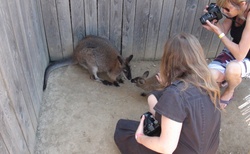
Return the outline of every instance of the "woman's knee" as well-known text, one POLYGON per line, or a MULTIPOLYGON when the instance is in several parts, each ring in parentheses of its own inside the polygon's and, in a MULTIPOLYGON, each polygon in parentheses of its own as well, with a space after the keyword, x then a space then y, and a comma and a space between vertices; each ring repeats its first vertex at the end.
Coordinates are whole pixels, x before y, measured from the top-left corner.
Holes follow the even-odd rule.
POLYGON ((237 62, 233 61, 229 63, 226 68, 226 76, 234 76, 241 77, 241 65, 237 62))
POLYGON ((225 77, 223 73, 218 70, 211 68, 210 69, 212 76, 215 80, 215 81, 220 83, 220 82, 224 81, 225 77))

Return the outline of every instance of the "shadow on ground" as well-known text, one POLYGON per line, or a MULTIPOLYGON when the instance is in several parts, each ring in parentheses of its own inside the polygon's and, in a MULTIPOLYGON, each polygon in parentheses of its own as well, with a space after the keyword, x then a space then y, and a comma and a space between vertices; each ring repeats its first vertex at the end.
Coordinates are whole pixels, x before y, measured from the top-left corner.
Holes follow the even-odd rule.
MULTIPOLYGON (((141 90, 127 80, 120 87, 106 86, 94 81, 90 80, 88 72, 77 66, 70 66, 55 70, 50 75, 47 89, 44 93, 44 103, 42 104, 37 134, 35 154, 95 154, 99 153, 106 154, 120 154, 113 140, 113 135, 116 123, 121 118, 139 120, 141 114, 148 110, 145 97, 140 96, 141 90)), ((250 153, 250 149, 249 145, 250 141, 250 110, 250 104, 244 107, 240 106, 250 102, 250 98, 246 97, 250 94, 250 87, 249 89, 250 80, 244 80, 242 84, 236 89, 233 101, 222 114, 221 139, 218 154, 245 154, 250 153)), ((133 76, 141 75, 145 70, 149 70, 151 75, 158 71, 159 62, 152 62, 147 61, 143 62, 132 62, 131 66, 132 68, 133 76)))

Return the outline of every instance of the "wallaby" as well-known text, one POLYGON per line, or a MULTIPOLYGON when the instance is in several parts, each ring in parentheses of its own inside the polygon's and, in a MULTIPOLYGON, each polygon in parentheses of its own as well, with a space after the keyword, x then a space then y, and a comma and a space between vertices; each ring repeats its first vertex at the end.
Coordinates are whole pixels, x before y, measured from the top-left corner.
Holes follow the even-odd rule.
POLYGON ((74 50, 72 56, 66 59, 61 60, 53 62, 47 67, 45 71, 44 78, 43 90, 45 90, 47 86, 47 82, 50 72, 60 67, 77 64, 85 68, 89 71, 91 79, 101 82, 106 85, 114 85, 118 87, 119 83, 123 83, 122 76, 122 71, 128 80, 132 78, 130 66, 129 64, 133 57, 133 55, 131 55, 124 60, 119 53, 118 49, 108 40, 97 36, 91 36, 87 36, 81 41, 79 43, 74 50), (97 73, 101 72, 106 72, 111 81, 104 80, 98 77, 97 73))
POLYGON ((148 78, 147 78, 149 74, 149 71, 145 71, 143 75, 141 76, 136 77, 132 79, 131 78, 131 82, 136 84, 136 86, 143 89, 145 91, 141 93, 141 96, 148 96, 149 93, 154 90, 159 90, 163 89, 163 87, 159 82, 156 77, 156 74, 148 78))

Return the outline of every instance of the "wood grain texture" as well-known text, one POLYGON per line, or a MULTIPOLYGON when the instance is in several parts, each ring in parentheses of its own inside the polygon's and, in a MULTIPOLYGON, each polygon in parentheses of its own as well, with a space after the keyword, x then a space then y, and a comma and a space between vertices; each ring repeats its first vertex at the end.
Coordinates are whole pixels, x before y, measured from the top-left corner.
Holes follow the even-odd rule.
POLYGON ((111 0, 110 5, 110 10, 111 8, 110 15, 110 29, 111 29, 109 38, 112 43, 117 47, 121 55, 121 48, 122 24, 122 8, 123 0, 111 0))
MULTIPOLYGON (((24 30, 24 34, 23 34, 25 41, 27 41, 29 51, 28 51, 30 56, 27 57, 30 59, 29 63, 33 68, 32 70, 33 72, 35 83, 34 87, 36 87, 38 93, 42 93, 43 69, 44 70, 45 69, 45 65, 41 64, 46 62, 42 61, 43 58, 44 60, 42 52, 47 52, 47 50, 39 50, 38 43, 42 43, 41 42, 37 42, 36 30, 34 26, 33 19, 33 13, 31 9, 33 7, 29 4, 32 4, 28 1, 26 1, 22 3, 19 1, 17 1, 17 6, 20 6, 20 9, 23 22, 24 30)), ((35 108, 37 113, 39 113, 40 105, 42 98, 40 94, 38 94, 39 98, 39 100, 35 101, 35 108)))
POLYGON ((171 28, 170 37, 179 33, 182 31, 182 26, 184 18, 185 11, 182 10, 185 10, 186 6, 186 1, 180 0, 176 0, 174 10, 172 23, 171 28))
POLYGON ((58 19, 60 34, 61 46, 63 58, 66 58, 72 55, 73 51, 73 46, 72 41, 73 43, 72 36, 70 14, 70 12, 69 7, 70 9, 69 1, 61 0, 57 0, 56 3, 58 14, 58 19))
POLYGON ((0 132, 0 148, 1 154, 9 154, 9 153, 7 149, 6 144, 2 141, 4 141, 0 132))
POLYGON ((84 0, 72 0, 70 1, 71 11, 71 17, 73 38, 73 48, 75 48, 79 42, 81 40, 85 37, 86 33, 84 32, 86 31, 85 26, 85 13, 84 4, 84 0))
MULTIPOLYGON (((70 41, 73 45, 73 49, 86 35, 97 35, 108 39, 119 49, 121 54, 126 57, 131 54, 134 54, 134 60, 158 60, 161 58, 164 44, 169 37, 181 32, 186 32, 195 35, 200 41, 208 57, 211 58, 215 56, 220 42, 216 40, 212 33, 204 29, 201 24, 199 19, 204 13, 205 6, 211 2, 208 0, 189 0, 185 1, 181 0, 71 0, 67 1, 57 0, 45 0, 42 2, 43 14, 48 16, 50 14, 50 19, 44 18, 45 30, 46 26, 50 26, 50 34, 59 39, 50 44, 51 36, 47 36, 48 42, 48 48, 51 50, 57 48, 56 51, 62 50, 60 56, 66 53, 71 53, 71 48, 67 48, 63 46, 70 46, 70 41), (69 24, 68 17, 71 17, 71 24, 69 24), (71 42, 70 32, 74 39, 71 42), (61 27, 62 23, 67 25, 65 27, 61 27), (72 32, 69 31, 69 26, 71 26, 72 32), (67 5, 68 5, 70 5, 70 12, 67 5), (46 24, 49 20, 51 24, 46 24), (58 19, 58 28, 56 25, 58 19), (208 40, 210 42, 205 44, 208 40), (57 18, 55 15, 57 12, 57 18)), ((52 60, 55 59, 58 53, 55 55, 49 51, 52 60)))
POLYGON ((149 18, 150 4, 150 0, 137 0, 136 8, 135 21, 134 33, 133 36, 134 36, 133 41, 133 50, 134 58, 135 60, 144 58, 146 41, 147 37, 147 33, 149 18))
POLYGON ((159 29, 159 33, 157 47, 154 59, 158 60, 161 59, 163 53, 164 47, 165 44, 170 35, 171 28, 173 15, 174 8, 175 2, 175 0, 167 0, 169 1, 164 0, 163 2, 162 9, 161 20, 159 29))
MULTIPOLYGON (((12 33, 10 33, 12 29, 9 18, 8 8, 7 3, 1 3, 0 10, 1 10, 0 15, 0 19, 4 22, 0 22, 0 34, 1 32, 0 42, 2 43, 0 49, 1 54, 0 59, 0 68, 1 74, 0 79, 5 81, 1 81, 3 86, 1 86, 1 92, 3 96, 9 95, 9 101, 7 100, 8 105, 5 105, 13 111, 6 111, 6 115, 9 119, 5 120, 1 118, 1 126, 3 130, 7 130, 12 132, 5 131, 2 135, 6 133, 6 141, 8 137, 14 138, 13 141, 16 140, 14 145, 8 145, 9 147, 16 146, 14 150, 18 153, 29 153, 29 149, 26 142, 28 138, 32 142, 28 144, 34 144, 34 130, 32 127, 31 121, 29 116, 21 89, 21 84, 17 74, 13 56, 15 56, 11 54, 16 54, 15 48, 17 47, 15 45, 16 41, 9 37, 13 37, 12 33), (6 36, 8 32, 8 37, 6 36), (10 47, 9 45, 13 45, 10 47), (18 138, 18 140, 15 139, 18 138)), ((3 107, 1 114, 7 109, 3 107)), ((1 106, 7 101, 0 102, 1 106)), ((31 149, 34 147, 30 147, 31 149)))
POLYGON ((122 46, 121 48, 122 54, 124 57, 128 57, 129 55, 133 54, 133 40, 134 24, 135 12, 135 8, 136 0, 124 0, 123 9, 123 18, 122 38, 122 46))
POLYGON ((41 44, 42 48, 40 50, 41 53, 43 53, 43 59, 42 59, 44 71, 46 67, 49 62, 49 54, 47 48, 48 50, 48 46, 46 40, 44 25, 42 13, 41 2, 40 0, 36 0, 33 2, 36 2, 35 5, 33 5, 35 12, 37 11, 37 15, 38 25, 38 35, 41 40, 41 44))
POLYGON ((85 17, 86 23, 85 21, 86 27, 86 35, 98 35, 98 31, 97 27, 98 25, 96 24, 99 24, 98 19, 99 21, 97 14, 97 0, 87 0, 83 1, 85 2, 85 8, 84 6, 85 12, 85 17))
POLYGON ((197 0, 187 0, 186 3, 186 7, 184 12, 185 12, 182 25, 182 31, 187 33, 191 33, 192 32, 192 28, 194 23, 197 8, 198 4, 199 1, 197 0))
POLYGON ((0 35, 1 33, 0 42, 0 101, 0 141, 1 153, 9 153, 13 154, 20 153, 33 153, 35 144, 36 130, 38 123, 38 119, 42 97, 42 88, 43 72, 48 61, 47 51, 45 41, 41 38, 40 34, 43 34, 43 38, 45 39, 45 35, 41 28, 39 16, 37 10, 38 5, 37 1, 7 1, 1 0, 0 11, 0 35))
MULTIPOLYGON (((11 99, 11 106, 13 107, 14 113, 18 122, 16 124, 20 125, 22 132, 21 130, 19 135, 23 135, 24 139, 19 142, 23 142, 23 145, 26 144, 26 147, 22 146, 23 150, 27 150, 31 152, 32 153, 34 148, 35 142, 35 131, 31 121, 32 121, 29 113, 29 109, 33 110, 30 106, 29 102, 26 103, 27 100, 29 100, 29 93, 25 93, 25 81, 21 67, 17 50, 18 50, 16 44, 13 33, 12 27, 8 26, 5 26, 1 25, 0 27, 2 36, 1 35, 1 40, 7 46, 3 47, 5 52, 1 52, 1 59, 0 57, 2 74, 6 84, 6 88, 11 99)), ((11 25, 8 20, 10 18, 4 18, 4 20, 1 20, 7 25, 11 25)), ((14 127, 10 129, 16 129, 16 127, 14 127)))
POLYGON ((112 0, 98 0, 98 11, 97 9, 98 15, 98 36, 108 39, 109 39, 110 31, 110 2, 112 0))
POLYGON ((156 49, 157 47, 159 31, 161 16, 163 1, 164 0, 155 0, 151 1, 151 4, 149 16, 149 20, 147 33, 147 37, 145 50, 144 59, 150 60, 154 60, 155 56, 156 49))
POLYGON ((62 48, 60 38, 60 33, 58 19, 57 8, 55 0, 41 0, 42 9, 44 25, 45 29, 46 36, 49 52, 50 58, 52 61, 62 59, 63 57, 62 48))
POLYGON ((13 26, 13 37, 15 37, 16 42, 16 53, 18 57, 14 60, 15 65, 17 68, 20 81, 21 79, 22 89, 25 95, 26 93, 25 100, 26 104, 28 109, 29 109, 29 113, 33 124, 33 128, 37 128, 37 123, 39 111, 40 106, 36 103, 34 102, 39 102, 40 97, 38 95, 38 87, 33 86, 37 82, 35 81, 33 72, 34 68, 31 64, 32 64, 31 58, 29 53, 30 53, 27 42, 24 41, 27 40, 23 38, 25 38, 24 26, 22 21, 22 17, 20 12, 20 8, 18 8, 15 2, 8 1, 9 10, 13 11, 9 11, 10 15, 11 23, 13 26))

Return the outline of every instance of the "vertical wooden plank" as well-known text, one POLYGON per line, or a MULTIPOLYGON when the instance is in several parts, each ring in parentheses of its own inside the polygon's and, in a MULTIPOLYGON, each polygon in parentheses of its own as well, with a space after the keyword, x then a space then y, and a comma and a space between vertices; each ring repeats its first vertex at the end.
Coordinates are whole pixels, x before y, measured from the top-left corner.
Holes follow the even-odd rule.
POLYGON ((26 94, 25 101, 32 121, 33 127, 33 128, 37 128, 37 123, 39 111, 40 106, 36 103, 34 102, 38 102, 42 101, 39 98, 37 90, 35 86, 35 81, 33 73, 32 61, 29 58, 29 51, 27 46, 27 42, 25 42, 24 33, 24 28, 22 20, 21 12, 20 11, 20 7, 17 7, 16 2, 14 1, 8 1, 9 10, 13 10, 11 11, 10 12, 10 18, 12 22, 14 35, 15 35, 15 39, 17 44, 17 57, 15 63, 19 73, 20 77, 19 77, 22 82, 22 89, 25 94, 26 94))
POLYGON ((199 0, 187 0, 185 12, 183 20, 182 31, 185 32, 190 33, 192 32, 192 28, 194 23, 196 12, 197 7, 198 3, 199 0))
POLYGON ((200 40, 199 40, 203 48, 205 54, 206 56, 209 49, 210 44, 211 46, 211 41, 213 37, 213 33, 209 31, 208 31, 205 29, 203 29, 201 35, 200 40))
POLYGON ((134 38, 133 49, 134 59, 137 60, 141 59, 140 60, 144 58, 145 50, 146 37, 148 26, 149 13, 150 5, 150 0, 137 0, 136 9, 135 23, 134 34, 133 33, 134 38))
POLYGON ((36 0, 36 7, 34 8, 37 8, 37 13, 38 23, 39 21, 38 26, 39 26, 38 28, 40 33, 38 35, 42 41, 43 48, 43 52, 44 56, 42 57, 44 57, 42 61, 43 61, 43 65, 44 71, 46 67, 50 60, 49 59, 48 47, 47 45, 44 26, 41 7, 41 3, 40 0, 36 0))
POLYGON ((97 35, 98 31, 97 30, 97 20, 100 20, 97 17, 97 1, 95 0, 86 0, 84 1, 85 3, 85 17, 86 31, 86 35, 97 35))
POLYGON ((3 139, 1 133, 0 134, 0 148, 1 154, 9 154, 9 151, 8 151, 3 139))
POLYGON ((62 48, 62 53, 64 58, 66 58, 72 55, 73 51, 73 46, 72 35, 71 26, 69 5, 69 1, 63 0, 56 0, 56 4, 58 12, 59 27, 60 33, 61 42, 62 48))
POLYGON ((154 60, 155 55, 156 51, 159 32, 161 14, 163 2, 162 0, 152 0, 151 3, 149 18, 149 21, 147 35, 146 45, 144 59, 150 60, 154 60))
POLYGON ((72 24, 73 38, 73 48, 75 48, 77 46, 78 42, 84 38, 86 34, 85 33, 85 19, 84 14, 85 16, 84 5, 84 0, 72 0, 70 1, 71 11, 71 20, 72 24))
POLYGON ((40 105, 42 99, 41 95, 42 91, 43 75, 44 68, 42 65, 43 62, 42 61, 43 54, 42 53, 44 52, 40 44, 37 34, 38 34, 37 31, 38 29, 36 25, 37 25, 36 15, 35 14, 37 13, 35 9, 33 7, 33 1, 31 4, 31 0, 27 1, 19 2, 21 1, 16 1, 18 6, 20 6, 21 13, 23 18, 23 21, 25 29, 26 38, 28 42, 29 51, 32 61, 33 62, 29 64, 32 65, 35 77, 34 79, 36 80, 34 85, 37 89, 37 91, 41 94, 38 94, 39 98, 39 101, 35 101, 34 104, 36 104, 37 112, 38 113, 39 113, 40 105))
POLYGON ((200 23, 200 18, 204 13, 205 6, 209 3, 209 0, 199 0, 198 2, 197 11, 196 9, 196 14, 192 29, 192 34, 198 38, 198 39, 203 36, 201 36, 201 35, 203 27, 202 26, 201 21, 200 23))
MULTIPOLYGON (((211 43, 209 47, 208 46, 208 50, 206 56, 208 58, 215 58, 217 54, 218 50, 220 47, 221 41, 218 37, 218 36, 213 33, 213 32, 207 31, 213 34, 212 37, 211 43)), ((225 18, 224 16, 222 20, 221 18, 222 22, 225 18)), ((205 30, 204 27, 203 30, 205 30)), ((230 38, 229 34, 228 35, 230 38)))
POLYGON ((111 28, 109 40, 117 47, 121 55, 121 41, 122 25, 122 8, 123 0, 111 0, 111 5, 110 10, 111 8, 110 15, 110 30, 111 28))
POLYGON ((22 89, 23 83, 24 81, 22 72, 20 68, 19 59, 18 55, 17 48, 10 19, 9 14, 8 12, 4 12, 3 10, 8 11, 8 6, 6 2, 2 2, 0 6, 1 13, 0 18, 2 22, 0 24, 0 31, 1 35, 0 40, 3 44, 3 45, 1 49, 0 64, 1 63, 0 67, 2 74, 2 75, 5 80, 6 86, 8 90, 11 101, 13 103, 12 105, 15 111, 15 114, 18 120, 18 122, 22 130, 22 134, 23 134, 25 140, 19 142, 26 142, 27 146, 28 147, 30 152, 32 152, 34 148, 35 140, 35 131, 32 125, 29 113, 25 102, 26 94, 23 93, 22 89), (14 63, 17 62, 19 63, 14 63))
POLYGON ((25 37, 24 41, 25 40, 29 49, 28 54, 29 52, 29 60, 30 58, 29 65, 33 66, 32 67, 33 73, 35 81, 35 85, 33 85, 37 90, 38 93, 40 91, 39 97, 39 101, 35 101, 34 103, 35 105, 36 113, 39 113, 40 105, 41 99, 42 101, 41 95, 42 91, 43 71, 44 70, 41 64, 42 63, 40 60, 42 56, 40 55, 36 40, 37 40, 35 35, 32 18, 33 15, 31 9, 32 11, 29 1, 19 2, 21 1, 16 1, 17 5, 20 9, 21 14, 23 22, 24 27, 24 31, 23 36, 25 37))
MULTIPOLYGON (((27 153, 29 153, 25 142, 24 141, 20 127, 16 118, 11 104, 10 99, 7 93, 7 90, 3 81, 3 78, 1 72, 1 68, 0 70, 0 114, 0 134, 5 144, 7 149, 10 154, 27 153)), ((2 53, 2 49, 0 46, 0 50, 2 53)), ((1 65, 1 60, 0 63, 1 65)))
POLYGON ((218 53, 219 55, 225 47, 224 43, 221 41, 220 40, 220 44, 217 50, 217 52, 215 56, 215 57, 211 57, 211 58, 215 58, 217 55, 218 57, 218 53))
POLYGON ((122 39, 122 55, 125 57, 127 57, 133 53, 133 42, 134 24, 135 10, 136 0, 124 0, 123 11, 123 16, 122 23, 123 21, 122 39))
MULTIPOLYGON (((204 50, 206 56, 208 54, 210 45, 211 45, 211 43, 214 33, 213 33, 209 31, 204 28, 202 28, 200 39, 200 42, 204 50)), ((204 5, 209 5, 210 3, 210 1, 207 2, 209 3, 204 5)), ((204 13, 204 12, 200 15, 202 16, 204 13)), ((202 7, 205 8, 205 7, 206 6, 202 7)), ((202 26, 201 23, 200 25, 202 26)))
POLYGON ((181 30, 183 22, 184 15, 185 11, 182 10, 186 7, 186 1, 180 0, 176 0, 175 5, 175 7, 173 17, 171 29, 170 36, 172 36, 181 32, 181 30))
POLYGON ((42 7, 43 19, 44 22, 46 35, 48 47, 50 58, 50 60, 58 60, 63 58, 62 51, 62 49, 60 39, 60 34, 58 24, 58 19, 56 5, 55 0, 41 0, 42 7))
MULTIPOLYGON (((33 31, 31 35, 32 39, 35 40, 36 43, 35 44, 36 50, 33 49, 35 53, 37 60, 36 62, 37 64, 38 71, 41 72, 39 76, 41 76, 40 81, 43 79, 43 71, 47 65, 48 53, 47 48, 48 47, 43 44, 48 43, 44 40, 45 38, 44 27, 42 28, 40 24, 39 13, 41 13, 40 9, 41 7, 42 6, 37 7, 37 1, 40 1, 38 0, 29 0, 29 1, 25 3, 28 10, 28 15, 31 26, 32 24, 33 30, 33 31), (40 32, 43 31, 43 33, 40 32)), ((42 91, 42 82, 38 82, 41 83, 39 88, 40 90, 40 94, 42 91)))
POLYGON ((208 51, 206 55, 207 58, 211 58, 215 57, 217 53, 217 49, 218 49, 220 44, 220 40, 217 35, 213 35, 210 46, 209 47, 208 51))
MULTIPOLYGON (((222 41, 219 40, 218 43, 220 44, 218 44, 216 49, 216 45, 213 49, 212 47, 215 45, 211 45, 209 51, 207 53, 206 58, 210 59, 214 59, 217 55, 221 53, 225 46, 222 41)), ((216 38, 214 37, 219 37, 215 35, 212 37, 216 38)))
POLYGON ((161 21, 159 31, 159 35, 158 39, 157 48, 155 55, 155 59, 158 60, 160 60, 162 56, 164 48, 164 46, 168 38, 169 38, 171 26, 172 22, 174 6, 175 4, 175 0, 164 0, 163 3, 161 18, 161 21))
POLYGON ((109 27, 110 25, 109 26, 110 16, 110 0, 98 0, 98 36, 109 39, 110 31, 109 27))

